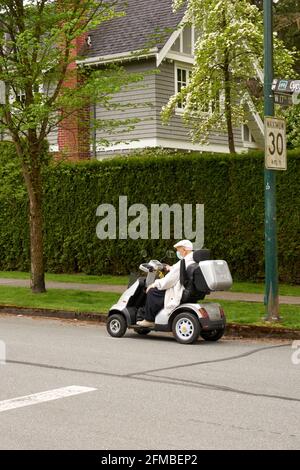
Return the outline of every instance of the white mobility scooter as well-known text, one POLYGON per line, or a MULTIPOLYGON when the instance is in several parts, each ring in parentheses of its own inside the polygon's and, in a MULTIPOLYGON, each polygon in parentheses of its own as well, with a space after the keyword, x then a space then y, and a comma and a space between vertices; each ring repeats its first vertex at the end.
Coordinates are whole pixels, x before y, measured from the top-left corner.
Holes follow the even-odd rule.
POLYGON ((200 336, 207 341, 217 341, 224 335, 226 320, 223 309, 218 303, 202 302, 206 295, 214 291, 228 290, 232 285, 232 278, 226 260, 210 260, 210 250, 195 250, 193 254, 194 263, 180 270, 180 279, 185 288, 182 297, 181 302, 169 315, 163 309, 155 316, 155 326, 151 328, 140 327, 135 323, 142 318, 141 313, 146 301, 146 289, 155 279, 164 275, 164 264, 156 260, 141 264, 139 268, 145 275, 137 279, 121 296, 118 302, 112 306, 108 314, 107 331, 112 337, 120 337, 124 336, 128 328, 134 329, 139 335, 145 335, 153 331, 172 332, 178 342, 185 344, 192 344, 200 336))

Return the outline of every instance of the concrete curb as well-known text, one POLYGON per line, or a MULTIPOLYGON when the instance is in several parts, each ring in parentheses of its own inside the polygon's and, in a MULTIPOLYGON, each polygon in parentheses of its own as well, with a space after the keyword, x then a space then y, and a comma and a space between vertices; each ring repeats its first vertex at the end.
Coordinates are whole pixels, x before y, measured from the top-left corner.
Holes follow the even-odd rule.
MULTIPOLYGON (((102 313, 65 311, 50 309, 38 309, 22 307, 0 305, 0 314, 6 314, 18 316, 38 317, 60 319, 68 319, 82 321, 91 321, 101 323, 106 323, 107 315, 102 313)), ((300 339, 300 329, 298 330, 276 327, 249 325, 245 325, 233 323, 227 323, 226 330, 226 336, 246 338, 282 339, 289 339, 291 340, 300 339)))
POLYGON ((226 328, 226 335, 236 337, 250 338, 271 339, 288 339, 293 340, 300 339, 300 330, 296 330, 278 327, 274 327, 251 325, 244 325, 232 323, 227 323, 226 328))
POLYGON ((69 311, 50 309, 45 309, 24 307, 10 306, 0 305, 0 313, 7 314, 16 315, 20 315, 38 317, 50 318, 63 319, 72 319, 86 321, 92 321, 105 323, 107 316, 101 313, 87 312, 81 312, 69 311))

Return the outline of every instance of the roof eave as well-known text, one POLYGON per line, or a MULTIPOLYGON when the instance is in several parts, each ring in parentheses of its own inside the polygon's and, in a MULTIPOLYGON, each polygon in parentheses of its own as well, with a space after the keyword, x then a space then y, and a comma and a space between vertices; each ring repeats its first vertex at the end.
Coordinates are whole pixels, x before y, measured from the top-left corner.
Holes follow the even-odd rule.
POLYGON ((120 62, 130 60, 146 58, 152 57, 156 57, 159 51, 157 47, 147 50, 128 51, 128 52, 114 54, 102 56, 91 57, 76 61, 76 65, 84 65, 89 66, 109 63, 116 62, 120 62))

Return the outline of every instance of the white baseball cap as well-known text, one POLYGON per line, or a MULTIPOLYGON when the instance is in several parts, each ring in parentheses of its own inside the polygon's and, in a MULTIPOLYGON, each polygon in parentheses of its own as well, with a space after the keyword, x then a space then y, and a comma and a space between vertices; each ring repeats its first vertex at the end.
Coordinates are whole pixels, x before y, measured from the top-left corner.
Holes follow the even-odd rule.
POLYGON ((193 250, 193 245, 191 241, 187 240, 182 240, 178 242, 174 245, 174 248, 183 247, 188 250, 193 250))

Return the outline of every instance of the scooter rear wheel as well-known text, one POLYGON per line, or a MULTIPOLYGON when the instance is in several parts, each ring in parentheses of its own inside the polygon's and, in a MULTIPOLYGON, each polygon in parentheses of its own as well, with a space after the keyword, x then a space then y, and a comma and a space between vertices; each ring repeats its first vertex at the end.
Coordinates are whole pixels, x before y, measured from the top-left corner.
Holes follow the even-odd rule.
POLYGON ((108 332, 110 336, 115 337, 121 337, 125 335, 127 329, 127 325, 126 320, 123 315, 119 314, 113 314, 108 318, 106 327, 108 332))
POLYGON ((206 341, 218 341, 223 335, 225 331, 225 328, 220 328, 222 329, 218 329, 210 331, 202 331, 200 334, 201 337, 206 341))

